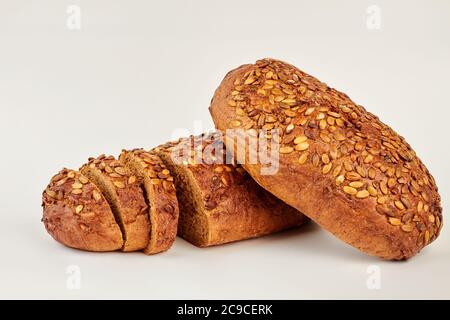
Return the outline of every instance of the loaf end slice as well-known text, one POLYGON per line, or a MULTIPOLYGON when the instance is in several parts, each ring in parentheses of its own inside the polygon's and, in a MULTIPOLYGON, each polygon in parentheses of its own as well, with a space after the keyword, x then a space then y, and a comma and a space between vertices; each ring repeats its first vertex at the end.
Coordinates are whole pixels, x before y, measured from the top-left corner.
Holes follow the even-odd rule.
POLYGON ((63 169, 51 179, 50 183, 42 194, 43 216, 42 220, 48 233, 57 241, 69 247, 83 250, 94 251, 112 251, 121 249, 123 245, 123 240, 121 231, 106 200, 96 185, 91 182, 88 178, 77 171, 67 169, 63 169))
POLYGON ((180 206, 180 221, 178 231, 180 236, 197 246, 204 247, 257 237, 302 225, 308 219, 296 210, 281 201, 262 188, 239 166, 227 162, 224 147, 217 134, 207 134, 199 136, 182 139, 176 142, 166 144, 155 149, 173 174, 180 206))
MULTIPOLYGON (((371 113, 353 102, 349 97, 287 63, 272 59, 262 59, 253 64, 244 65, 228 73, 215 92, 209 109, 217 128, 224 131, 229 130, 277 131, 279 135, 279 169, 275 174, 263 175, 261 164, 244 162, 243 166, 258 183, 276 196, 304 213, 324 228, 342 240, 368 254, 383 258, 400 260, 410 258, 437 238, 442 227, 442 208, 435 180, 405 139, 371 113)), ((234 138, 227 138, 226 143, 229 150, 235 147, 234 138)))
POLYGON ((112 211, 122 231, 124 239, 123 251, 137 251, 145 248, 149 240, 149 234, 150 224, 147 210, 148 208, 142 191, 137 180, 137 177, 130 172, 130 170, 112 156, 101 155, 97 158, 90 158, 88 163, 82 166, 80 171, 98 186, 111 206, 112 211))
POLYGON ((153 254, 166 251, 171 247, 175 240, 177 233, 178 218, 179 214, 178 203, 173 182, 173 177, 160 158, 156 155, 141 149, 136 149, 129 151, 123 150, 119 159, 134 175, 138 177, 138 181, 144 189, 149 208, 150 226, 150 239, 143 251, 147 254, 153 254))

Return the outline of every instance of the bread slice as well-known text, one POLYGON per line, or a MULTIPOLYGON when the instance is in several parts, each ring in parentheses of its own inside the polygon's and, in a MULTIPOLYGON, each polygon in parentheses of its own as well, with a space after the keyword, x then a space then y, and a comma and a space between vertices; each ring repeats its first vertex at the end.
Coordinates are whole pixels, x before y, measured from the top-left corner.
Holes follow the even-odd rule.
POLYGON ((199 247, 206 247, 261 236, 285 229, 295 227, 304 223, 307 219, 301 213, 277 199, 258 185, 241 167, 225 163, 225 154, 222 143, 216 139, 217 135, 208 135, 182 139, 177 142, 169 143, 152 150, 159 155, 173 174, 180 208, 180 217, 178 233, 181 237, 199 247), (203 153, 207 148, 216 150, 214 154, 203 153), (198 163, 198 159, 204 163, 198 163))
POLYGON ((101 155, 97 158, 90 158, 88 163, 82 166, 80 171, 98 186, 108 201, 110 205, 123 234, 124 240, 123 251, 134 251, 144 249, 149 241, 149 234, 150 224, 147 210, 148 208, 142 191, 137 181, 137 177, 130 172, 130 170, 112 156, 101 155))
POLYGON ((50 183, 45 190, 42 197, 43 215, 42 220, 48 233, 57 241, 69 247, 85 250, 94 251, 114 251, 122 248, 123 244, 123 240, 121 231, 105 198, 96 185, 91 182, 88 178, 77 171, 67 169, 63 169, 51 179, 50 183))
POLYGON ((154 254, 168 250, 172 245, 176 237, 179 213, 178 204, 173 183, 173 179, 169 171, 165 166, 160 158, 156 154, 152 154, 141 149, 137 149, 129 151, 123 150, 118 159, 138 177, 138 181, 144 189, 149 208, 150 226, 151 224, 150 239, 143 251, 147 254, 154 254))

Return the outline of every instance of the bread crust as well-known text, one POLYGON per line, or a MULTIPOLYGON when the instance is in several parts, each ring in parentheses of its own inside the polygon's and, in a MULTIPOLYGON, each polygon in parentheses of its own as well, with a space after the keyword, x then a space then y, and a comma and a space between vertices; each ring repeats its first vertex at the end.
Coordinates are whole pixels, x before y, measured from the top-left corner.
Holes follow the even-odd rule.
POLYGON ((77 171, 67 169, 63 169, 51 179, 50 183, 44 191, 42 196, 43 216, 42 220, 48 233, 57 241, 67 246, 78 249, 92 251, 111 251, 118 250, 122 247, 123 243, 122 235, 119 227, 115 221, 113 214, 106 200, 97 187, 84 176, 77 171))
POLYGON ((179 212, 173 179, 169 171, 158 156, 142 149, 135 149, 130 151, 123 150, 119 158, 135 175, 139 177, 139 182, 145 190, 149 207, 150 226, 150 239, 147 245, 144 249, 144 253, 149 254, 154 254, 166 251, 171 247, 176 238, 179 212))
POLYGON ((232 128, 259 129, 272 127, 280 130, 281 137, 279 171, 274 175, 261 175, 261 164, 244 163, 243 166, 258 183, 276 196, 299 210, 340 239, 366 253, 386 259, 408 259, 437 238, 442 227, 442 210, 437 187, 432 176, 405 140, 377 118, 343 94, 287 63, 272 59, 262 59, 253 64, 244 65, 229 72, 215 92, 209 109, 216 126, 220 131, 232 128))
POLYGON ((149 233, 150 225, 148 213, 148 208, 142 191, 135 176, 120 162, 111 156, 102 155, 96 158, 90 158, 88 163, 81 167, 80 171, 98 185, 107 199, 123 233, 124 239, 123 251, 137 251, 145 248, 149 241, 149 233))
MULTIPOLYGON (((200 204, 196 209, 198 215, 204 216, 200 221, 205 221, 207 234, 205 237, 193 236, 186 232, 184 226, 180 224, 179 231, 180 236, 200 247, 206 247, 261 236, 301 225, 308 219, 293 208, 287 205, 262 188, 239 166, 226 163, 223 152, 223 145, 215 135, 206 135, 182 139, 176 142, 166 144, 156 149, 169 167, 174 166, 183 171, 188 180, 189 192, 197 189, 200 204), (186 157, 184 163, 178 159, 174 159, 178 150, 190 148, 199 151, 200 145, 203 151, 219 141, 222 148, 215 147, 216 152, 213 160, 210 153, 201 154, 203 163, 198 163, 197 156, 186 157)), ((180 187, 175 176, 176 188, 180 187)), ((180 202, 181 210, 183 216, 183 204, 180 202)), ((179 223, 184 223, 182 218, 179 223)))

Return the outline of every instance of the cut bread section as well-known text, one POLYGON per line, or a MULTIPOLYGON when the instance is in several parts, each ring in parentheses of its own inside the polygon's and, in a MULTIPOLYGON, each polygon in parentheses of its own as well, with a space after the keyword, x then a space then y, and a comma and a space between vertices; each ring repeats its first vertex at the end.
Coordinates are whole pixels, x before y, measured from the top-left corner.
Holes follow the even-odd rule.
POLYGON ((225 152, 222 144, 215 134, 187 138, 160 146, 154 150, 162 159, 173 175, 180 207, 180 215, 178 233, 181 237, 197 246, 206 247, 256 237, 298 226, 304 223, 307 219, 301 213, 277 199, 263 189, 239 166, 230 165, 225 162, 225 152))
POLYGON ((63 169, 51 179, 50 183, 45 190, 42 197, 43 215, 42 220, 48 233, 57 241, 69 247, 91 251, 112 251, 121 249, 124 244, 121 231, 105 198, 96 185, 91 182, 88 178, 77 171, 67 169, 63 169))
POLYGON ((138 179, 139 184, 143 187, 149 207, 149 213, 151 229, 150 230, 150 239, 143 251, 147 254, 154 254, 168 250, 172 245, 176 237, 179 213, 178 204, 172 177, 160 158, 156 154, 152 154, 142 149, 137 149, 129 151, 123 150, 119 159, 138 179))
POLYGON ((124 239, 123 251, 134 251, 144 249, 149 241, 149 233, 150 225, 145 198, 137 180, 137 177, 130 172, 130 170, 112 156, 101 155, 99 158, 90 158, 88 163, 82 166, 80 171, 98 186, 109 203, 113 213, 122 231, 124 239))

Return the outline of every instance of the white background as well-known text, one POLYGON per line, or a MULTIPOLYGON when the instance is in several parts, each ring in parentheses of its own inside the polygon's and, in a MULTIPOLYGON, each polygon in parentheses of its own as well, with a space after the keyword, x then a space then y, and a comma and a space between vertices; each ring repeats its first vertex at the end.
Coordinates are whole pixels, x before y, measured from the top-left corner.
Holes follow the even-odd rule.
POLYGON ((106 153, 118 154, 122 148, 154 146, 181 134, 196 133, 213 127, 207 108, 214 91, 228 70, 263 57, 273 57, 287 61, 346 93, 394 128, 407 139, 436 178, 446 216, 450 193, 449 148, 450 1, 229 1, 90 1, 72 0, 36 1, 0 0, 0 140, 1 144, 0 223, 0 298, 283 298, 292 299, 315 298, 450 298, 450 236, 445 226, 439 239, 408 262, 388 262, 367 256, 344 244, 312 224, 305 228, 262 238, 208 249, 199 249, 180 239, 169 252, 150 257, 140 253, 90 253, 65 248, 54 241, 45 231, 41 221, 41 193, 52 175, 64 166, 76 168, 90 156, 106 153), (66 9, 71 3, 81 7, 81 30, 68 30, 66 9), (377 5, 381 10, 381 30, 369 29, 366 24, 368 5, 377 5), (68 290, 66 269, 71 265, 79 266, 81 273, 81 289, 68 290), (368 266, 379 266, 381 289, 371 291, 367 286, 368 266))

